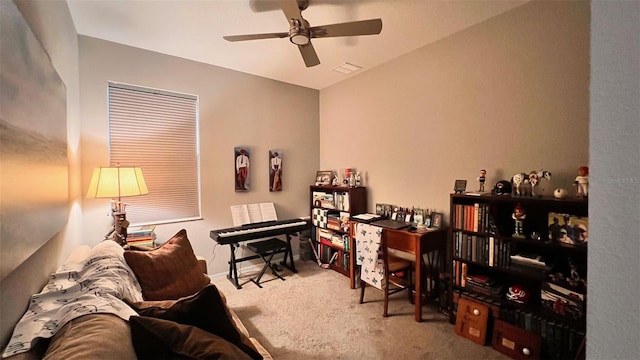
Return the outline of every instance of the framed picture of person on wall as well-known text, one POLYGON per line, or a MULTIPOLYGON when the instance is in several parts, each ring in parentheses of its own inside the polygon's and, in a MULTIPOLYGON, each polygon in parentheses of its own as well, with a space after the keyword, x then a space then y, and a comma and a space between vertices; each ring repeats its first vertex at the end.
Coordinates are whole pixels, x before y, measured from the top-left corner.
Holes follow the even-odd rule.
POLYGON ((282 168, 283 152, 280 150, 270 150, 269 153, 269 191, 272 192, 282 191, 282 168))
POLYGON ((249 167, 250 169, 250 153, 248 147, 235 147, 234 149, 235 175, 234 173, 235 181, 235 192, 245 192, 250 190, 249 167))

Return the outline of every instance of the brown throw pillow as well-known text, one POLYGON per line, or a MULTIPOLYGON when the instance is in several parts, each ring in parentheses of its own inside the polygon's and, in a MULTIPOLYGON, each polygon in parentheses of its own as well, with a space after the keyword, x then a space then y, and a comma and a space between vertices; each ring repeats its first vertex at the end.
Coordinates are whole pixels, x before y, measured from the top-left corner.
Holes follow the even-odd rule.
POLYGON ((211 284, 196 294, 177 300, 167 301, 147 301, 129 304, 139 315, 173 321, 177 323, 194 326, 225 339, 238 347, 253 359, 262 359, 261 355, 251 344, 250 340, 240 333, 234 325, 232 318, 219 291, 215 285, 211 284))
POLYGON ((250 359, 250 357, 233 344, 215 335, 193 326, 180 324, 166 320, 142 316, 133 316, 129 318, 132 340, 138 359, 226 359, 233 360, 250 359))
POLYGON ((210 279, 202 272, 187 236, 186 230, 183 229, 158 248, 147 251, 128 250, 124 252, 124 257, 138 279, 140 283, 145 300, 157 300, 176 299, 194 294, 210 283, 210 279))

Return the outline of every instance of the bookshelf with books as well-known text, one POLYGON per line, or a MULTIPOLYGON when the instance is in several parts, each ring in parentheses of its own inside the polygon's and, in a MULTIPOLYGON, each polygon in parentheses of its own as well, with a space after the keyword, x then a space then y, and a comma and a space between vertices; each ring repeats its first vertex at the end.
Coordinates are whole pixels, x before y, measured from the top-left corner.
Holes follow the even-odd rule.
POLYGON ((541 358, 573 358, 578 352, 586 330, 586 294, 588 227, 588 201, 583 198, 568 198, 560 199, 539 196, 481 195, 450 194, 450 239, 447 252, 450 266, 449 297, 450 322, 455 324, 459 299, 466 298, 488 306, 494 323, 507 323, 521 329, 532 338, 541 337, 541 358))
POLYGON ((354 274, 355 260, 352 255, 354 240, 352 235, 351 216, 367 212, 367 193, 365 187, 328 186, 320 185, 311 185, 310 190, 310 209, 313 227, 311 233, 319 259, 323 264, 329 264, 330 268, 350 278, 350 287, 355 288, 354 274))

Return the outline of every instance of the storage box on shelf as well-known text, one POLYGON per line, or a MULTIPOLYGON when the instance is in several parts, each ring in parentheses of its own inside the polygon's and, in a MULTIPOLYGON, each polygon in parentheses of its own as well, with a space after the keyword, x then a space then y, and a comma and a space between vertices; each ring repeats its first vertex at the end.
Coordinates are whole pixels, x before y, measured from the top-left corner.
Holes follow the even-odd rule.
MULTIPOLYGON (((529 349, 533 357, 554 358, 573 358, 576 353, 585 334, 586 324, 585 306, 586 302, 588 202, 583 198, 559 199, 547 197, 519 197, 507 195, 492 195, 472 196, 452 193, 450 209, 451 219, 450 239, 447 253, 451 272, 449 310, 451 324, 455 323, 460 299, 469 299, 489 306, 492 318, 522 329, 514 346, 515 352, 519 347, 529 349), (526 342, 527 333, 534 343, 539 335, 542 345, 539 351, 526 342), (521 208, 524 218, 517 213, 521 208)), ((502 348, 507 353, 509 342, 500 340, 502 348)), ((494 336, 503 336, 505 325, 494 336)))
POLYGON ((311 185, 310 190, 310 200, 312 223, 313 227, 311 234, 315 244, 318 255, 323 263, 329 263, 332 269, 350 278, 350 287, 355 289, 355 260, 351 252, 354 245, 350 216, 367 212, 367 193, 365 187, 324 186, 311 185))

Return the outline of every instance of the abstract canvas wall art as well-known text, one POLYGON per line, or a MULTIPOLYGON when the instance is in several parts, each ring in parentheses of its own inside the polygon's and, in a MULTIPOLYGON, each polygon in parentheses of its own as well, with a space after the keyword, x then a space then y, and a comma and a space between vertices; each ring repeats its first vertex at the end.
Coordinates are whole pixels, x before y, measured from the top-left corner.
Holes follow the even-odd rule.
POLYGON ((67 221, 69 205, 67 146, 67 126, 66 87, 53 66, 50 59, 13 2, 3 0, 0 5, 0 81, 0 192, 0 279, 2 279, 63 228, 67 221))

